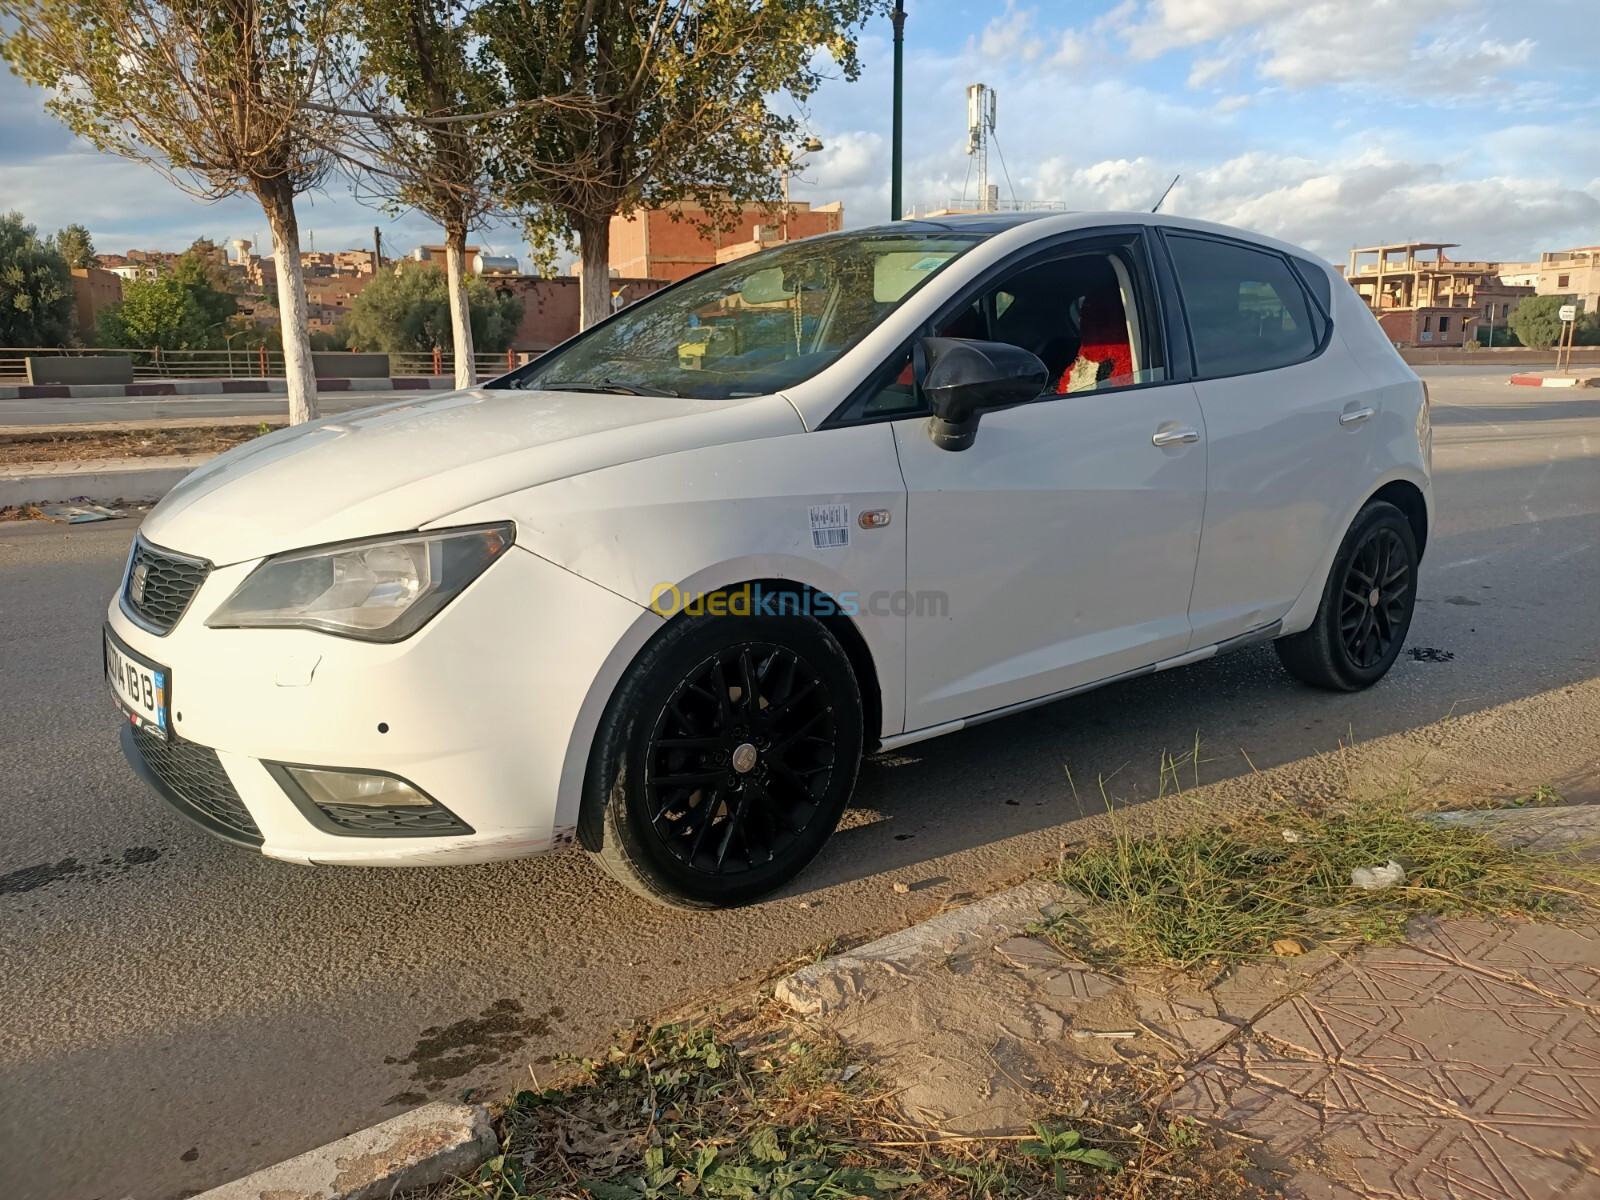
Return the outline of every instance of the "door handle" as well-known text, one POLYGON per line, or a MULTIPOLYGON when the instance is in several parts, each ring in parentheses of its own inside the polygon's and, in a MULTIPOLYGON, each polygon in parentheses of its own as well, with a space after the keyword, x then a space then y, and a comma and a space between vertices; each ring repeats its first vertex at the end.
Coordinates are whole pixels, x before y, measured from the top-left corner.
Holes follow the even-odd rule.
POLYGON ((1158 431, 1151 438, 1152 444, 1158 447, 1164 447, 1177 444, 1190 444, 1200 441, 1200 434, 1196 429, 1181 428, 1177 429, 1158 431))
POLYGON ((1352 426, 1368 420, 1375 415, 1375 410, 1372 406, 1359 409, 1343 412, 1338 419, 1341 426, 1352 426))

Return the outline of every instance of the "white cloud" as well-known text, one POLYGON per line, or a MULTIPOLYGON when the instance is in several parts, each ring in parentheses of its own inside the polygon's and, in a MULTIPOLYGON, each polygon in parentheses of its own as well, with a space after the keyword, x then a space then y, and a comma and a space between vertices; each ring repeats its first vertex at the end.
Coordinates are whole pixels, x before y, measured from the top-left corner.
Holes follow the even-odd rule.
POLYGON ((998 59, 1019 58, 1025 61, 1032 61, 1038 58, 1044 46, 1034 28, 1035 9, 1017 7, 1016 0, 1007 0, 1004 12, 990 21, 984 29, 976 45, 983 56, 998 59))
POLYGON ((1221 73, 1223 65, 1252 64, 1262 77, 1294 89, 1375 80, 1387 89, 1424 97, 1444 98, 1473 93, 1529 59, 1534 43, 1526 38, 1509 43, 1487 35, 1491 6, 1484 0, 1220 0, 1154 0, 1124 19, 1118 28, 1134 58, 1151 59, 1174 50, 1206 48, 1205 56, 1191 74, 1190 85, 1201 86, 1221 73))
POLYGON ((1063 69, 1080 66, 1089 61, 1092 54, 1093 44, 1089 38, 1082 34, 1072 30, 1067 30, 1060 33, 1055 54, 1049 59, 1047 65, 1052 68, 1063 69))
MULTIPOLYGON (((1340 262, 1351 245, 1415 238, 1460 242, 1468 256, 1515 259, 1583 239, 1600 224, 1600 188, 1578 189, 1547 178, 1515 176, 1461 178, 1450 164, 1397 158, 1377 149, 1329 164, 1291 155, 1251 152, 1211 165, 1185 171, 1162 211, 1220 222, 1285 238, 1340 262)), ((1057 157, 1040 164, 1037 182, 1078 208, 1147 209, 1178 168, 1146 158, 1108 160, 1076 167, 1057 157)))

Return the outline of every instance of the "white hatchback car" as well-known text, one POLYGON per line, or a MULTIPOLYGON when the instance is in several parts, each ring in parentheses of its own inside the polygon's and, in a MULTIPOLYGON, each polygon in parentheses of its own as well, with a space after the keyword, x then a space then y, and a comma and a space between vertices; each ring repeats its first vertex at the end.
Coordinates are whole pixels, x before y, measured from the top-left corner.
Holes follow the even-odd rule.
POLYGON ((709 270, 637 303, 517 371, 473 390, 394 403, 260 437, 191 474, 145 519, 108 618, 106 657, 130 762, 155 790, 210 831, 284 861, 330 864, 450 864, 526 855, 578 842, 646 896, 687 907, 744 903, 786 883, 819 851, 849 801, 861 758, 1095 687, 1273 638, 1290 672, 1323 688, 1360 689, 1381 678, 1402 648, 1432 513, 1427 395, 1357 296, 1328 266, 1289 244, 1162 215, 1099 214, 921 219, 794 242, 709 270))

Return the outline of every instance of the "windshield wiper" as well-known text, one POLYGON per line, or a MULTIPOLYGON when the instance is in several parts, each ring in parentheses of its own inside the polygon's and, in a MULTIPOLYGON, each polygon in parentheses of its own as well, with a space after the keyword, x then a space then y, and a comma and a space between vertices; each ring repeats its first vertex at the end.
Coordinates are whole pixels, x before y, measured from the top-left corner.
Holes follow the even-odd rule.
POLYGON ((679 397, 679 393, 671 390, 618 383, 610 380, 605 380, 597 384, 572 381, 541 381, 533 382, 533 387, 543 390, 559 390, 576 392, 614 394, 637 396, 679 397))

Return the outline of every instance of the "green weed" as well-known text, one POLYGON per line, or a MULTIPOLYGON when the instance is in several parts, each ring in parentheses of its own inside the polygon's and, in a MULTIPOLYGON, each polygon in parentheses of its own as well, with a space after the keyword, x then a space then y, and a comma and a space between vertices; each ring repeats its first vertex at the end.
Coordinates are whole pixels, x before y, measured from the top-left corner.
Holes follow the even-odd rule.
MULTIPOLYGON (((1600 874, 1567 858, 1504 847, 1474 829, 1418 821, 1406 795, 1335 811, 1246 814, 1173 832, 1136 837, 1116 813, 1112 836, 1060 861, 1059 879, 1107 906, 1111 927, 1101 937, 1124 961, 1189 966, 1203 961, 1265 955, 1292 942, 1298 946, 1345 940, 1376 942, 1396 940, 1412 916, 1460 914, 1546 916, 1591 900, 1600 874), (1403 883, 1369 892, 1352 885, 1352 869, 1381 866, 1392 860, 1405 868, 1403 883)), ((1059 941, 1082 933, 1061 928, 1059 941)))

